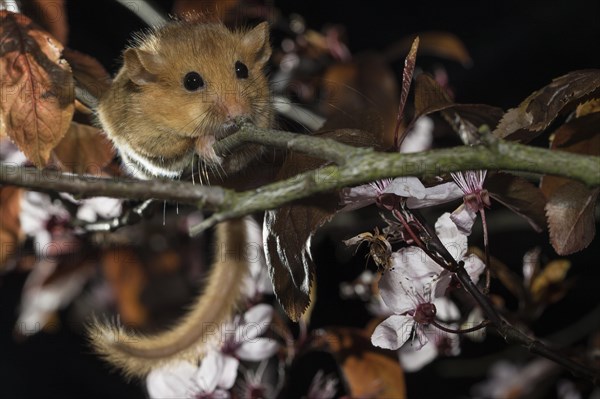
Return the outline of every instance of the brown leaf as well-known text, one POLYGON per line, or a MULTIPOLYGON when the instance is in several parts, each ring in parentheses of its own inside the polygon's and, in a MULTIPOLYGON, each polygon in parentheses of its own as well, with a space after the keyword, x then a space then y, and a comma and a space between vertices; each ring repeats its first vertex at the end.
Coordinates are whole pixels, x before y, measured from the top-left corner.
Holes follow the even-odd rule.
POLYGON ((35 22, 41 26, 65 46, 67 42, 69 30, 68 22, 67 18, 68 14, 66 9, 64 0, 30 0, 22 2, 22 13, 30 16, 35 22))
POLYGON ((419 117, 441 111, 445 119, 449 121, 454 130, 460 135, 462 140, 467 143, 472 143, 478 136, 477 129, 482 125, 487 125, 491 128, 495 127, 504 112, 499 108, 481 104, 455 104, 450 98, 444 89, 432 78, 424 73, 416 77, 415 88, 415 98, 414 102, 415 110, 415 115, 407 130, 412 126, 419 117), (471 131, 467 132, 463 131, 467 125, 471 131))
POLYGON ((328 119, 322 130, 338 128, 357 129, 369 131, 383 138, 384 143, 389 147, 393 146, 395 125, 398 106, 398 86, 394 73, 379 54, 366 54, 354 58, 351 62, 338 63, 331 66, 323 73, 320 90, 323 94, 319 111, 328 119))
POLYGON ((533 93, 517 107, 506 112, 494 133, 498 137, 525 143, 531 141, 557 117, 565 107, 574 105, 581 99, 600 87, 600 70, 589 69, 571 72, 555 79, 548 85, 533 93))
POLYGON ((545 230, 546 224, 546 219, 544 209, 546 203, 545 198, 541 190, 537 187, 523 178, 506 173, 501 173, 489 174, 483 186, 489 191, 490 196, 527 220, 530 225, 538 232, 545 230))
POLYGON ((138 326, 144 324, 148 315, 148 310, 141 302, 141 294, 147 282, 147 277, 142 262, 136 253, 131 248, 115 248, 105 252, 102 257, 102 261, 103 271, 106 279, 112 287, 117 301, 118 312, 124 324, 132 326, 138 326))
POLYGON ((24 15, 0 11, 0 71, 0 90, 3 94, 0 104, 0 136, 8 135, 33 163, 39 167, 45 165, 48 160, 51 151, 67 132, 74 111, 73 96, 73 81, 70 68, 67 62, 61 59, 62 45, 48 33, 43 31, 24 15))
MULTIPOLYGON (((271 278, 276 296, 289 317, 297 322, 310 304, 310 292, 313 280, 315 266, 310 254, 310 239, 317 229, 331 218, 340 207, 338 193, 323 193, 265 213, 265 252, 271 278)), ((286 160, 279 173, 278 179, 288 178, 304 171, 317 169, 325 163, 321 160, 297 153, 291 153, 286 160)), ((350 145, 361 146, 373 145, 378 142, 369 133, 353 130, 336 130, 315 134, 319 136, 335 139, 350 145)), ((336 177, 323 175, 319 177, 325 179, 336 177)))
POLYGON ((93 101, 98 99, 107 91, 111 84, 111 78, 109 74, 98 60, 91 56, 65 47, 63 54, 64 58, 68 61, 72 68, 73 74, 78 86, 84 89, 95 98, 85 104, 93 104, 93 101))
POLYGON ((532 283, 530 288, 532 297, 535 302, 540 302, 543 298, 547 297, 548 292, 552 289, 552 286, 562 284, 572 263, 565 259, 560 259, 551 262, 545 266, 541 273, 536 276, 532 283))
POLYGON ((599 187, 591 190, 578 182, 572 181, 558 187, 547 201, 546 210, 550 235, 550 241, 556 252, 560 255, 567 255, 581 250, 587 247, 595 236, 595 227, 594 212, 596 200, 600 191, 599 187))
POLYGON ((600 98, 595 98, 590 100, 589 100, 582 103, 577 106, 575 114, 576 118, 579 118, 586 115, 594 113, 600 112, 600 98))
POLYGON ((264 225, 267 232, 266 250, 269 254, 267 262, 274 287, 274 291, 283 308, 292 320, 298 321, 310 304, 310 293, 314 276, 314 263, 311 258, 310 251, 310 238, 319 227, 334 215, 337 196, 331 195, 320 195, 316 197, 291 206, 286 206, 275 211, 266 212, 264 225))
POLYGON ((20 215, 20 208, 21 196, 23 191, 19 188, 11 186, 4 186, 0 188, 0 272, 4 269, 7 261, 15 252, 20 244, 23 240, 24 236, 21 230, 19 215, 20 215))
MULTIPOLYGON (((490 256, 490 265, 488 265, 494 277, 498 278, 503 285, 520 301, 524 301, 526 297, 527 293, 522 283, 522 280, 511 268, 494 256, 490 256)), ((475 247, 469 247, 467 254, 474 254, 481 259, 485 259, 485 252, 479 248, 475 247)))
POLYGON ((356 328, 330 328, 326 330, 321 330, 318 335, 313 336, 309 345, 311 350, 323 351, 331 353, 341 368, 352 398, 406 398, 406 389, 403 371, 394 352, 374 347, 370 341, 370 333, 356 328))
MULTIPOLYGON (((454 34, 447 32, 429 31, 419 33, 421 54, 431 55, 456 61, 462 64, 463 66, 468 67, 472 64, 472 60, 463 42, 454 34)), ((388 60, 399 59, 409 52, 411 45, 411 38, 406 38, 387 49, 385 53, 388 60)))
POLYGON ((54 152, 61 168, 61 170, 78 174, 82 174, 101 175, 102 169, 111 162, 115 154, 114 148, 111 143, 103 133, 98 128, 73 122, 66 135, 55 148, 54 152))

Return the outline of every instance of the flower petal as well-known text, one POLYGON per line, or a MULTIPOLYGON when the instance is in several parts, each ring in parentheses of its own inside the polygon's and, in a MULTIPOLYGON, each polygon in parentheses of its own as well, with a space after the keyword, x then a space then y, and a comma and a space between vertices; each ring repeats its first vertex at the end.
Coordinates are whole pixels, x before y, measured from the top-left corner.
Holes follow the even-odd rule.
POLYGON ((415 308, 416 300, 414 297, 414 292, 415 282, 412 280, 399 269, 389 269, 381 278, 378 285, 381 297, 388 308, 393 312, 397 314, 402 314, 415 308))
POLYGON ((450 213, 444 213, 437 221, 435 225, 436 232, 441 241, 455 260, 461 260, 466 252, 468 247, 467 236, 459 232, 457 225, 450 219, 450 213))
POLYGON ((76 217, 81 220, 88 222, 94 222, 99 218, 111 218, 119 216, 122 210, 122 200, 106 197, 95 197, 93 198, 87 199, 80 201, 80 205, 76 217))
POLYGON ((417 280, 418 283, 424 286, 432 283, 443 270, 439 265, 429 258, 429 256, 420 248, 413 246, 404 248, 392 254, 392 265, 394 269, 409 277, 413 280, 417 280))
POLYGON ((223 354, 212 349, 210 349, 202 361, 198 370, 194 378, 203 392, 210 393, 215 390, 223 372, 225 359, 223 354))
POLYGON ((452 280, 453 273, 452 273, 447 270, 443 270, 440 274, 438 278, 434 281, 432 290, 433 294, 433 299, 438 298, 445 297, 446 291, 452 280))
POLYGON ((340 211, 351 211, 373 204, 378 194, 377 189, 372 185, 366 184, 355 187, 342 189, 340 195, 342 205, 347 205, 340 211))
POLYGON ((419 370, 436 358, 438 354, 438 350, 436 344, 430 339, 426 344, 419 348, 408 344, 402 346, 398 353, 400 362, 404 370, 408 372, 414 372, 419 370))
POLYGON ((258 294, 272 294, 273 290, 265 258, 263 246, 262 228, 251 218, 245 218, 244 221, 247 235, 246 256, 249 262, 249 273, 245 279, 245 296, 253 298, 258 294))
POLYGON ((160 368, 154 369, 150 372, 146 378, 146 387, 151 398, 161 399, 174 398, 183 398, 191 396, 197 390, 193 380, 195 372, 199 369, 193 364, 186 361, 179 361, 160 368))
POLYGON ((422 199, 425 195, 425 187, 418 178, 414 177, 400 177, 394 179, 388 186, 384 191, 384 193, 392 193, 402 197, 422 199))
POLYGON ((234 385, 238 372, 239 360, 231 356, 223 355, 223 367, 217 386, 224 389, 230 389, 234 385))
POLYGON ((244 313, 243 320, 236 329, 236 338, 237 342, 245 342, 250 341, 263 334, 268 328, 271 322, 273 311, 273 307, 267 304, 259 304, 254 306, 244 313))
POLYGON ((279 345, 277 341, 272 339, 266 338, 257 338, 252 341, 243 343, 235 352, 238 357, 243 360, 252 361, 258 361, 266 359, 270 357, 277 352, 279 345))
POLYGON ((475 221, 477 216, 477 213, 473 211, 463 203, 452 213, 450 217, 457 227, 460 233, 467 235, 470 235, 475 221))
POLYGON ((439 298, 435 298, 432 303, 436 306, 436 315, 439 319, 449 321, 458 320, 460 317, 460 312, 457 306, 452 301, 445 297, 441 297, 439 298))
POLYGON ((410 337, 415 323, 414 319, 412 317, 399 315, 392 315, 379 324, 374 331, 371 338, 371 341, 373 345, 381 348, 395 350, 402 346, 410 337))
POLYGON ((407 206, 412 209, 418 209, 441 204, 449 202, 462 197, 463 194, 459 187, 453 182, 445 183, 430 187, 424 188, 423 193, 421 198, 409 198, 407 201, 407 206))
POLYGON ((464 259, 464 267, 474 283, 477 284, 481 275, 485 269, 485 264, 480 258, 473 254, 472 254, 464 259))
POLYGON ((408 133, 402 142, 400 150, 401 153, 411 153, 424 151, 430 149, 433 141, 433 136, 434 124, 432 119, 427 116, 422 116, 417 119, 414 124, 412 129, 408 133))

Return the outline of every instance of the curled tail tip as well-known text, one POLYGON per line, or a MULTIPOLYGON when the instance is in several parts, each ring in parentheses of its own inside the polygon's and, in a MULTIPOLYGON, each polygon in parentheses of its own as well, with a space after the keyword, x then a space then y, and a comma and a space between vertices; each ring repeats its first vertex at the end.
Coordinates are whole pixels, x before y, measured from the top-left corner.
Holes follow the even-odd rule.
POLYGON ((198 362, 203 355, 197 343, 172 354, 158 355, 153 352, 160 351, 161 345, 157 345, 155 341, 157 337, 150 337, 136 333, 124 327, 118 319, 112 322, 100 321, 96 317, 87 325, 87 333, 90 344, 94 351, 112 366, 121 371, 127 379, 143 378, 154 369, 178 360, 187 360, 193 362, 198 362))
POLYGON ((143 377, 150 372, 155 365, 149 362, 131 356, 122 350, 121 346, 139 339, 139 337, 126 330, 119 321, 108 322, 93 318, 86 328, 89 342, 94 351, 108 362, 112 366, 121 370, 126 378, 131 379, 135 377, 143 377))

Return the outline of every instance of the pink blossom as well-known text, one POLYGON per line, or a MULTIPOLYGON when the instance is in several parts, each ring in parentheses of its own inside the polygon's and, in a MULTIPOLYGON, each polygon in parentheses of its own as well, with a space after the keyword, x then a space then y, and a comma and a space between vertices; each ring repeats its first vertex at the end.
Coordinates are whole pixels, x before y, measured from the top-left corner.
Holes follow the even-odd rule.
POLYGON ((265 258, 262 240, 262 228, 251 218, 245 218, 245 224, 247 235, 246 255, 249 265, 249 272, 245 279, 243 289, 243 295, 248 299, 253 300, 263 294, 273 294, 273 286, 271 282, 265 258))
POLYGON ((261 337, 268 328, 271 322, 273 309, 270 305, 264 304, 259 304, 252 307, 241 316, 237 316, 232 323, 229 323, 222 327, 221 331, 223 336, 219 348, 212 351, 214 355, 224 365, 222 371, 221 378, 219 386, 229 390, 232 387, 236 378, 240 360, 251 361, 260 361, 268 358, 272 356, 277 352, 279 345, 275 340, 267 338, 261 337))
POLYGON ((244 399, 255 399, 276 397, 277 391, 276 386, 276 378, 275 374, 280 375, 273 368, 268 373, 269 367, 269 360, 262 360, 255 369, 248 369, 242 368, 241 374, 242 378, 239 382, 236 389, 237 397, 244 399))
POLYGON ((431 302, 432 287, 436 279, 434 275, 418 279, 404 274, 400 268, 392 268, 383 275, 379 283, 380 293, 383 302, 394 313, 377 326, 371 338, 373 345, 387 349, 395 350, 399 348, 413 336, 418 343, 418 350, 429 341, 422 327, 429 324, 434 320, 436 313, 435 307, 431 302))
POLYGON ((477 171, 470 171, 451 173, 452 178, 460 188, 464 194, 463 199, 463 204, 453 212, 451 218, 462 232, 466 234, 470 234, 477 212, 478 212, 491 205, 488 191, 482 187, 485 179, 487 170, 479 170, 477 171))
MULTIPOLYGON (((460 352, 460 340, 458 335, 446 332, 430 325, 424 325, 422 330, 428 341, 421 347, 417 345, 413 345, 413 341, 406 342, 398 351, 398 356, 404 370, 408 372, 417 371, 435 359, 438 355, 451 356, 457 356, 460 352)), ((444 297, 436 298, 432 302, 436 309, 436 317, 443 320, 457 320, 460 316, 459 310, 453 302, 444 297)), ((437 322, 446 327, 455 329, 459 326, 455 323, 446 324, 442 322, 437 322)))
MULTIPOLYGON (((395 269, 399 270, 404 275, 423 284, 430 284, 435 293, 436 297, 442 297, 450 283, 452 275, 451 273, 443 269, 420 248, 412 246, 401 249, 392 254, 392 263, 395 269)), ((442 243, 456 261, 464 261, 464 267, 476 284, 485 267, 484 263, 474 254, 465 257, 468 247, 467 235, 460 231, 455 223, 452 221, 449 213, 444 213, 437 221, 435 225, 436 233, 442 243)))
MULTIPOLYGON (((223 359, 217 356, 215 352, 209 351, 199 367, 187 361, 180 361, 169 364, 163 367, 152 370, 148 375, 146 379, 146 386, 150 397, 154 399, 183 398, 188 398, 193 399, 204 398, 225 399, 230 398, 230 394, 223 389, 223 385, 228 385, 229 381, 223 381, 223 376, 231 373, 231 365, 223 362, 223 359)), ((234 378, 237 371, 234 371, 234 378)))
POLYGON ((275 340, 268 338, 260 337, 269 327, 272 317, 273 309, 270 305, 264 304, 259 304, 254 306, 247 311, 240 318, 239 316, 231 323, 224 327, 223 332, 226 338, 222 341, 220 351, 223 355, 250 361, 259 361, 271 357, 278 349, 278 344, 275 340))
POLYGON ((173 363, 161 368, 153 370, 148 376, 146 381, 149 394, 153 398, 229 398, 230 394, 226 391, 232 388, 237 377, 240 360, 259 361, 271 357, 278 349, 278 342, 261 336, 269 326, 272 316, 273 308, 265 304, 260 304, 251 308, 245 313, 223 327, 221 331, 224 336, 221 340, 220 346, 215 346, 208 350, 199 367, 191 363, 182 361, 173 363))
POLYGON ((407 207, 416 209, 441 204, 464 196, 459 187, 453 182, 445 183, 430 187, 425 187, 419 179, 415 177, 398 177, 400 178, 382 180, 351 188, 346 188, 342 190, 341 197, 341 203, 346 206, 341 211, 349 211, 361 208, 375 203, 377 198, 385 194, 393 194, 398 196, 407 198, 407 207))
POLYGON ((430 149, 433 142, 433 136, 434 124, 432 119, 427 116, 422 116, 415 121, 414 126, 408 133, 401 144, 400 153, 412 153, 424 151, 430 149))
MULTIPOLYGON (((435 263, 420 247, 409 247, 392 254, 392 268, 383 275, 379 283, 380 294, 383 301, 393 314, 381 323, 375 330, 372 336, 372 343, 376 346, 393 350, 402 347, 412 337, 411 346, 413 350, 422 350, 431 340, 436 344, 436 348, 425 348, 430 353, 423 359, 431 359, 431 354, 436 355, 439 342, 435 339, 444 336, 439 329, 432 335, 432 325, 438 314, 438 306, 444 306, 443 315, 452 317, 458 312, 444 300, 440 301, 451 281, 452 274, 435 263)), ((467 271, 476 284, 485 264, 473 254, 465 258, 467 248, 467 238, 450 219, 450 213, 444 213, 436 223, 436 232, 442 243, 457 261, 463 261, 467 271)))

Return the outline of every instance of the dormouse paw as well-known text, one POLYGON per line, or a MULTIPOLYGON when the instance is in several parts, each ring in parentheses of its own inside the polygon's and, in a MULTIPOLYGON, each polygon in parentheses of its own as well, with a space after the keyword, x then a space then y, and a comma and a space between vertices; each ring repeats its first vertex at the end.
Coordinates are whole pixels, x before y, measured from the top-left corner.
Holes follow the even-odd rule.
POLYGON ((217 164, 221 165, 223 162, 223 158, 217 155, 213 148, 215 141, 215 137, 211 135, 203 136, 197 138, 195 146, 196 152, 199 156, 201 160, 207 163, 217 164))

